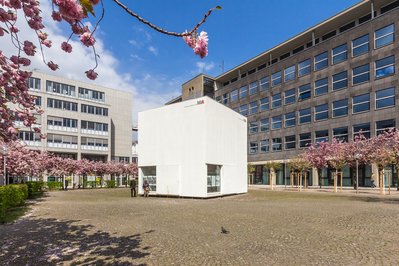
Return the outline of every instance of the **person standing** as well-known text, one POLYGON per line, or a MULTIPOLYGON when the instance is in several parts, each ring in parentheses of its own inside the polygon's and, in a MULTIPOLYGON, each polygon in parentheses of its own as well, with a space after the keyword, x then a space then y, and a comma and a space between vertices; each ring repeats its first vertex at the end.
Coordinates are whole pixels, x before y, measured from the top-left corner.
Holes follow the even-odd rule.
POLYGON ((131 197, 136 197, 136 192, 137 194, 136 189, 136 180, 133 178, 130 183, 131 197))
POLYGON ((143 186, 144 191, 144 195, 142 196, 147 197, 149 196, 149 191, 150 189, 149 184, 147 180, 145 180, 143 186))

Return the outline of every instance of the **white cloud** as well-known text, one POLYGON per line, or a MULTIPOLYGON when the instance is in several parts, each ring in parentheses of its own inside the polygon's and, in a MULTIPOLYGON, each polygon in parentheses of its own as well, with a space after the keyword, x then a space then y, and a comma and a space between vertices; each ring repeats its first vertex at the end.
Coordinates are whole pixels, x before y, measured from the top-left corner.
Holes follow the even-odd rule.
MULTIPOLYGON (((51 71, 43 62, 41 57, 39 47, 37 53, 34 57, 30 58, 32 62, 31 69, 50 74, 56 75, 113 88, 131 91, 133 95, 133 124, 137 124, 137 112, 148 109, 160 106, 179 94, 181 81, 171 82, 165 77, 159 77, 148 74, 142 78, 133 76, 129 73, 118 71, 119 60, 104 46, 101 38, 102 34, 97 34, 96 51, 100 56, 98 59, 99 65, 96 70, 99 75, 97 80, 93 81, 86 78, 84 72, 94 67, 95 63, 93 53, 91 49, 84 46, 77 40, 71 40, 70 43, 73 47, 73 53, 67 54, 60 49, 61 43, 67 39, 67 35, 64 34, 59 24, 53 21, 49 15, 44 16, 45 32, 49 34, 49 38, 54 43, 51 49, 44 47, 46 60, 59 64, 60 69, 55 72, 51 71), (160 93, 155 90, 163 88, 164 93, 160 93)), ((21 31, 19 35, 22 40, 36 40, 37 38, 32 30, 26 28, 26 23, 17 25, 21 31)), ((0 45, 6 55, 15 54, 17 51, 11 44, 6 35, 0 39, 0 45)), ((42 14, 51 14, 51 3, 48 1, 41 1, 42 14)), ((150 41, 152 36, 144 30, 138 30, 144 32, 145 40, 150 41)), ((131 55, 132 59, 143 59, 136 55, 131 55)), ((134 46, 134 39, 128 42, 134 46)))
POLYGON ((151 46, 148 47, 148 51, 157 56, 158 55, 158 51, 156 47, 155 49, 155 47, 151 45, 151 46))
POLYGON ((199 61, 201 62, 197 62, 196 65, 197 69, 196 72, 199 73, 209 72, 211 70, 215 67, 215 63, 213 62, 209 62, 199 61))

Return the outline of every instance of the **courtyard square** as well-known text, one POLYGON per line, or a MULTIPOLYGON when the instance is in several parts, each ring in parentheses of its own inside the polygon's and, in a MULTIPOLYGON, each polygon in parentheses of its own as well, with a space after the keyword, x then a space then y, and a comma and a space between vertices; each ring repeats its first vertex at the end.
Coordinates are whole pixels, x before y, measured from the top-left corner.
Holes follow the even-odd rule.
POLYGON ((264 189, 250 189, 248 194, 206 200, 173 198, 131 198, 129 189, 88 189, 82 190, 52 192, 32 205, 29 213, 12 224, 0 225, 0 265, 53 265, 57 264, 78 265, 222 265, 356 265, 399 265, 398 249, 399 235, 397 228, 399 213, 399 196, 352 195, 317 192, 294 192, 268 191, 264 189), (222 234, 221 226, 228 232, 222 234))

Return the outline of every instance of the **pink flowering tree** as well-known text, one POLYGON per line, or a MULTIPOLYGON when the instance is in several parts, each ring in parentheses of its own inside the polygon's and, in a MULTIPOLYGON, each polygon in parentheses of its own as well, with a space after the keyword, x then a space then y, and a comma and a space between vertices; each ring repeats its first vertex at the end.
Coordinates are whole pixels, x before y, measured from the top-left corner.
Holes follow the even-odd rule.
POLYGON ((307 161, 309 162, 311 166, 317 169, 318 177, 319 187, 322 188, 322 169, 328 166, 327 158, 328 158, 330 151, 329 153, 330 144, 327 142, 322 142, 318 143, 314 143, 308 147, 305 152, 304 156, 307 161))
MULTIPOLYGON (((338 140, 334 138, 330 144, 328 149, 329 153, 327 159, 328 164, 331 168, 335 169, 334 182, 334 192, 337 192, 337 181, 338 173, 341 172, 343 167, 347 164, 348 143, 341 141, 338 140)), ((341 177, 341 188, 342 186, 342 175, 341 177)))
MULTIPOLYGON (((11 47, 15 48, 13 52, 7 55, 0 46, 0 140, 6 140, 15 139, 17 131, 13 123, 17 116, 27 127, 31 127, 35 120, 34 114, 42 112, 39 108, 34 105, 34 98, 28 94, 27 79, 32 75, 28 70, 31 63, 31 59, 39 50, 42 62, 55 72, 59 67, 57 63, 46 58, 45 49, 60 49, 67 54, 74 52, 71 43, 72 38, 78 39, 82 45, 92 50, 95 64, 92 68, 85 71, 87 78, 94 80, 99 75, 96 71, 98 64, 96 50, 95 46, 96 42, 95 33, 105 15, 103 0, 52 0, 53 11, 51 16, 54 21, 65 24, 70 29, 71 33, 61 45, 61 47, 52 47, 51 37, 46 32, 42 17, 51 15, 41 12, 40 0, 0 0, 0 38, 7 38, 11 47), (16 25, 25 24, 27 29, 32 30, 38 41, 21 39, 20 30, 16 25), (89 17, 98 18, 93 27, 89 27, 87 21, 89 17), (96 12, 100 13, 95 16, 96 12)), ((208 53, 208 34, 202 30, 198 35, 199 27, 204 23, 214 10, 221 8, 218 6, 207 11, 202 19, 188 31, 180 32, 172 32, 159 27, 141 17, 126 5, 119 0, 112 0, 121 10, 159 33, 182 38, 193 51, 203 59, 208 53)), ((40 132, 40 128, 34 128, 35 131, 40 132)))
MULTIPOLYGON (((361 134, 357 136, 356 136, 353 142, 348 143, 347 146, 347 163, 354 171, 355 172, 356 167, 359 165, 365 165, 369 163, 371 150, 370 147, 371 140, 366 138, 361 134)), ((353 180, 353 184, 356 184, 355 180, 353 180)))
POLYGON ((123 165, 123 173, 127 175, 127 179, 129 179, 129 175, 130 176, 134 177, 138 175, 138 169, 137 164, 131 163, 123 165))

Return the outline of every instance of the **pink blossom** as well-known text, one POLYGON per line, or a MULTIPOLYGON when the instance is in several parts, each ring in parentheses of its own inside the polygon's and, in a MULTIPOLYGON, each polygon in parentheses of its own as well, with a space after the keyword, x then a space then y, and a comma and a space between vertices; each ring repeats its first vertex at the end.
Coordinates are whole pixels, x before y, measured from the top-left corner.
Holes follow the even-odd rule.
POLYGON ((194 53, 198 55, 202 58, 206 57, 208 54, 208 40, 209 40, 206 32, 202 31, 198 37, 194 48, 194 53))
POLYGON ((194 36, 188 35, 187 36, 183 36, 183 39, 190 48, 194 48, 195 46, 195 38, 192 37, 194 36))
POLYGON ((23 49, 25 53, 29 56, 34 56, 36 47, 32 42, 28 41, 24 41, 24 45, 23 49))
POLYGON ((60 22, 62 21, 62 17, 60 13, 55 11, 53 11, 52 16, 53 20, 56 21, 60 22))
POLYGON ((0 27, 0 37, 3 36, 4 36, 4 32, 3 28, 0 27))
POLYGON ((61 46, 61 49, 66 52, 69 53, 73 52, 72 51, 72 46, 68 43, 67 42, 63 42, 61 46))
POLYGON ((38 35, 39 39, 43 41, 47 39, 48 38, 48 34, 47 33, 39 32, 38 35))
POLYGON ((58 69, 59 68, 57 64, 56 64, 51 61, 47 63, 48 67, 52 70, 54 71, 58 69))
POLYGON ((19 29, 15 26, 11 26, 10 29, 11 32, 15 33, 19 32, 19 29))
POLYGON ((47 47, 50 48, 52 45, 52 41, 50 40, 43 40, 41 43, 47 47))
POLYGON ((95 80, 96 79, 98 75, 95 71, 91 69, 92 70, 89 70, 85 72, 87 77, 92 80, 95 80))
POLYGON ((19 132, 15 129, 15 128, 10 126, 7 130, 10 134, 15 134, 19 132))
POLYGON ((80 41, 86 46, 89 47, 94 45, 95 44, 95 40, 92 35, 91 33, 87 32, 83 33, 80 37, 80 41))

